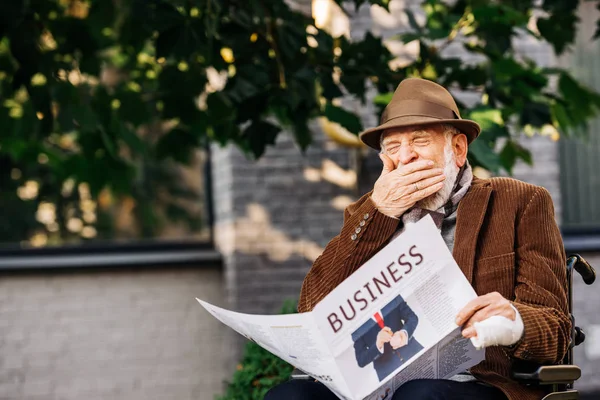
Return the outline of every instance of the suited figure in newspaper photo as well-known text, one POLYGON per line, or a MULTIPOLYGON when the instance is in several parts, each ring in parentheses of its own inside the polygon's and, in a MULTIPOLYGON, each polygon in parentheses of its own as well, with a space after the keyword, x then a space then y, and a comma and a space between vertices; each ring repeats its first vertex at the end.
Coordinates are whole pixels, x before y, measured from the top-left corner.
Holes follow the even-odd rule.
POLYGON ((399 295, 381 309, 373 314, 365 323, 352 333, 356 359, 359 367, 363 368, 372 362, 380 382, 381 381, 420 351, 424 347, 412 336, 418 323, 418 317, 400 295, 399 295))

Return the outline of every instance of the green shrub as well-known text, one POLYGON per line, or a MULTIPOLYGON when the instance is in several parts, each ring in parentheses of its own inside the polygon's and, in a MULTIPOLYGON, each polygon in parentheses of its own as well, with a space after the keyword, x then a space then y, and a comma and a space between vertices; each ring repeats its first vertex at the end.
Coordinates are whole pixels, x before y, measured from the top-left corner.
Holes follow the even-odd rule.
MULTIPOLYGON (((265 350, 253 342, 250 341, 246 344, 241 363, 237 365, 237 369, 234 374, 223 396, 217 396, 215 400, 262 400, 269 389, 279 384, 288 380, 293 369, 291 365, 265 350)), ((295 303, 286 301, 283 306, 281 312, 283 314, 296 313, 295 303)))

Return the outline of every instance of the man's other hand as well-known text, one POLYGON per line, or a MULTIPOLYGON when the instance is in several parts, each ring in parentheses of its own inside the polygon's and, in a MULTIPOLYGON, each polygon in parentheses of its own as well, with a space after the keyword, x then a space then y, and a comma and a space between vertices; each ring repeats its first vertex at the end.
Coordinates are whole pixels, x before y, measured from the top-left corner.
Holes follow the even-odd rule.
POLYGON ((375 184, 371 198, 379 212, 391 217, 398 217, 403 214, 417 202, 429 196, 438 191, 442 188, 445 177, 441 168, 433 168, 435 162, 427 160, 420 160, 404 165, 400 165, 394 170, 394 164, 391 158, 384 154, 379 154, 383 164, 382 172, 375 184))
POLYGON ((408 335, 406 331, 404 330, 400 330, 395 332, 390 342, 391 347, 395 350, 406 345, 408 342, 408 335))
POLYGON ((502 316, 514 322, 517 315, 510 302, 497 292, 493 292, 478 297, 470 301, 458 314, 456 318, 456 324, 463 327, 462 334, 465 338, 471 338, 476 336, 476 331, 473 325, 474 323, 483 321, 493 316, 502 316))
POLYGON ((385 328, 381 329, 377 336, 376 343, 377 348, 382 352, 383 350, 384 344, 388 342, 392 339, 393 334, 392 330, 388 327, 383 327, 385 328))

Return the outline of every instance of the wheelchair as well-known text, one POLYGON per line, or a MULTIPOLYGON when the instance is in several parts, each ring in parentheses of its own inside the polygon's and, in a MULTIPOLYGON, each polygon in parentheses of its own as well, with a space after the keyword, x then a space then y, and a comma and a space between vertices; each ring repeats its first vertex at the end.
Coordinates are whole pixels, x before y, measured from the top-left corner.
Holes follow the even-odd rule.
POLYGON ((541 400, 575 400, 579 399, 579 392, 573 388, 575 381, 581 377, 581 369, 573 363, 573 348, 584 342, 585 338, 585 334, 583 330, 575 325, 575 319, 573 313, 573 271, 578 272, 586 285, 591 285, 595 280, 595 270, 584 258, 577 254, 568 257, 567 262, 567 271, 568 305, 573 327, 570 346, 560 365, 544 365, 540 366, 520 360, 515 363, 511 375, 513 379, 527 385, 541 385, 549 387, 549 393, 541 400))
MULTIPOLYGON (((511 378, 523 384, 548 387, 548 394, 541 400, 579 400, 579 392, 573 388, 575 381, 581 377, 581 369, 573 363, 573 348, 585 341, 585 334, 582 328, 575 326, 575 319, 573 315, 573 271, 578 272, 587 285, 591 285, 595 280, 595 270, 584 258, 576 254, 568 257, 566 266, 567 272, 568 302, 569 311, 573 325, 571 342, 567 352, 561 363, 557 365, 538 365, 517 359, 511 373, 511 378)), ((294 369, 291 375, 291 379, 310 379, 309 375, 298 369, 294 369)))

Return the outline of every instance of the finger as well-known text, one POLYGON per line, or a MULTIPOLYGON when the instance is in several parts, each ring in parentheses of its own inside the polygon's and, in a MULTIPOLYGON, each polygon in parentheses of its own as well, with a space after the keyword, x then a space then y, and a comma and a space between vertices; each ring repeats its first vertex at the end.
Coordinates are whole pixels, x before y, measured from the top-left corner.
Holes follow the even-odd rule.
POLYGON ((412 192, 417 192, 421 190, 424 190, 439 183, 442 183, 442 187, 445 179, 445 175, 439 175, 429 178, 408 185, 410 188, 409 193, 412 192))
POLYGON ((461 326, 472 317, 472 315, 480 309, 485 307, 490 304, 490 297, 487 295, 482 295, 472 300, 465 305, 462 310, 458 313, 455 321, 457 325, 461 326))
POLYGON ((463 328, 472 327, 475 323, 482 322, 494 316, 500 316, 508 319, 509 320, 514 321, 515 316, 513 310, 497 304, 493 304, 479 310, 464 324, 463 328))
POLYGON ((426 188, 422 188, 418 185, 413 184, 413 189, 416 191, 408 196, 408 200, 414 203, 427 197, 435 193, 443 188, 443 181, 427 187, 426 188))
POLYGON ((506 317, 506 313, 502 307, 497 307, 494 303, 488 306, 481 309, 474 313, 472 317, 464 324, 462 333, 464 337, 469 338, 477 336, 477 332, 474 324, 482 322, 494 316, 502 316, 506 317))
POLYGON ((476 312, 465 322, 463 326, 464 328, 468 328, 472 327, 475 323, 483 321, 495 314, 491 306, 489 306, 480 309, 476 312))
POLYGON ((381 175, 384 175, 394 170, 395 169, 394 164, 391 158, 386 155, 380 152, 379 156, 383 163, 383 167, 381 175))
POLYGON ((462 331, 462 336, 469 339, 477 336, 477 333, 474 327, 470 327, 465 329, 462 331))
POLYGON ((434 167, 434 162, 430 160, 417 160, 419 161, 412 162, 399 168, 398 173, 405 176, 416 172, 421 170, 430 169, 434 167))
POLYGON ((399 175, 399 179, 402 179, 403 183, 410 184, 422 181, 422 180, 433 177, 443 176, 444 170, 441 168, 435 168, 431 169, 420 170, 415 172, 408 175, 399 175))

